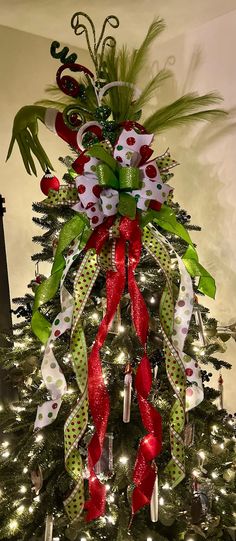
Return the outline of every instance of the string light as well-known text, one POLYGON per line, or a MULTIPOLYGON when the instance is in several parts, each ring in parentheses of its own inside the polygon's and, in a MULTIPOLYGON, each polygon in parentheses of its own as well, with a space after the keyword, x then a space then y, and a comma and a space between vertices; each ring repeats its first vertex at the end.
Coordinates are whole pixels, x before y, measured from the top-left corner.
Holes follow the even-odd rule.
POLYGON ((170 490, 170 486, 168 482, 166 482, 163 486, 162 488, 165 490, 170 490))
POLYGON ((218 428, 217 425, 213 425, 212 428, 212 433, 214 433, 218 432, 218 428))
POLYGON ((151 297, 149 302, 152 304, 154 304, 156 302, 154 297, 153 296, 151 297))
POLYGON ((4 409, 2 404, 0 404, 0 411, 1 413, 4 409))
POLYGON ((9 442, 8 441, 4 441, 2 444, 3 449, 4 448, 7 448, 9 446, 9 442))
POLYGON ((114 524, 115 522, 114 516, 113 518, 110 514, 108 517, 107 515, 107 520, 110 524, 114 524))
POLYGON ((36 442, 38 443, 42 441, 43 439, 43 435, 42 434, 38 434, 35 439, 36 442))
POLYGON ((128 461, 128 457, 127 457, 123 455, 119 458, 119 462, 124 465, 126 465, 128 461))
POLYGON ((220 448, 223 449, 224 449, 225 446, 223 442, 220 444, 220 448))
POLYGON ((110 489, 110 485, 107 483, 105 486, 106 490, 109 490, 110 489))
POLYGON ((28 510, 30 514, 33 513, 33 508, 31 505, 28 510))
POLYGON ((93 312, 91 316, 91 319, 95 322, 97 322, 99 320, 99 316, 97 312, 93 312))
POLYGON ((41 347, 41 352, 44 352, 45 350, 45 346, 43 344, 41 347))
POLYGON ((124 351, 121 351, 117 357, 116 356, 116 360, 119 364, 120 363, 125 359, 125 355, 124 351))
POLYGON ((164 505, 164 498, 162 497, 160 497, 159 502, 160 505, 164 505))
POLYGON ((20 514, 22 514, 23 513, 25 508, 24 505, 20 505, 17 509, 17 513, 20 514))
POLYGON ((123 333, 125 331, 125 327, 123 325, 119 325, 118 327, 118 331, 119 333, 123 333))
POLYGON ((217 479, 218 477, 218 473, 215 471, 213 471, 211 475, 213 479, 217 479))
POLYGON ((226 495, 227 493, 225 489, 223 488, 221 488, 220 491, 223 495, 226 495))
POLYGON ((203 460, 206 458, 205 452, 201 450, 201 451, 198 452, 199 457, 203 460))
POLYGON ((140 277, 140 281, 142 282, 146 282, 146 278, 144 274, 141 274, 140 277))
POLYGON ((193 469, 192 471, 192 475, 195 477, 199 477, 199 471, 197 469, 193 469))
POLYGON ((83 537, 79 540, 82 541, 86 541, 86 539, 87 538, 83 537))
POLYGON ((23 494, 27 492, 27 489, 23 484, 20 488, 20 492, 23 494))
POLYGON ((147 537, 147 541, 152 541, 154 540, 150 537, 147 537))
POLYGON ((7 458, 10 456, 10 452, 7 450, 2 453, 2 457, 7 458))
POLYGON ((16 530, 18 526, 18 522, 14 519, 12 519, 9 524, 9 529, 13 532, 16 530))
POLYGON ((115 500, 115 498, 113 494, 111 494, 107 499, 109 503, 113 503, 115 500))
POLYGON ((28 472, 28 468, 26 467, 23 468, 23 473, 27 473, 28 472))

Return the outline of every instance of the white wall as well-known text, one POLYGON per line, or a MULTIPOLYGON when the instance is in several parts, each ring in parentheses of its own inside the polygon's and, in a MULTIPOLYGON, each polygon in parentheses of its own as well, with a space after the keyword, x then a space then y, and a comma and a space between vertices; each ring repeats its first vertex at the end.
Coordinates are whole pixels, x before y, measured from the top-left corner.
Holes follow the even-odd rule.
MULTIPOLYGON (((192 217, 192 222, 202 226, 202 233, 195 233, 193 237, 198 246, 198 251, 202 264, 216 277, 217 293, 215 302, 204 298, 204 304, 210 308, 212 315, 225 324, 236 321, 236 252, 235 248, 236 230, 236 197, 235 148, 236 122, 235 118, 236 94, 236 75, 234 57, 236 46, 236 11, 224 16, 217 18, 194 30, 167 42, 153 50, 153 62, 158 51, 159 67, 175 62, 171 67, 175 77, 159 95, 159 103, 168 102, 189 91, 197 91, 202 94, 216 89, 224 98, 224 108, 231 112, 227 120, 202 125, 192 129, 188 127, 172 130, 160 138, 160 148, 171 147, 174 156, 181 164, 176 170, 172 184, 175 188, 175 196, 183 208, 187 209, 192 217)), ((233 363, 233 368, 231 372, 224 370, 223 375, 225 383, 225 405, 236 411, 235 393, 236 363, 236 345, 232 338, 228 344, 227 353, 218 356, 233 363)))
MULTIPOLYGON (((40 189, 40 181, 43 175, 40 167, 37 163, 38 178, 28 175, 24 168, 17 144, 9 161, 5 163, 8 148, 15 114, 23 105, 29 105, 42 98, 49 97, 45 92, 46 85, 55 84, 55 74, 61 63, 50 56, 50 40, 27 33, 0 26, 1 69, 2 81, 0 91, 1 98, 0 159, 0 193, 5 197, 7 211, 4 217, 4 223, 11 296, 24 295, 27 285, 34 276, 35 268, 31 258, 32 253, 37 251, 37 246, 32 243, 32 236, 39 233, 39 229, 32 222, 32 202, 41 201, 44 197, 40 189)), ((40 123, 39 138, 53 165, 60 180, 65 170, 58 160, 59 155, 64 156, 68 154, 68 146, 52 134, 40 123)), ((88 64, 88 56, 85 51, 72 49, 78 54, 79 62, 88 64)), ((40 268, 42 273, 44 268, 42 264, 40 268)))

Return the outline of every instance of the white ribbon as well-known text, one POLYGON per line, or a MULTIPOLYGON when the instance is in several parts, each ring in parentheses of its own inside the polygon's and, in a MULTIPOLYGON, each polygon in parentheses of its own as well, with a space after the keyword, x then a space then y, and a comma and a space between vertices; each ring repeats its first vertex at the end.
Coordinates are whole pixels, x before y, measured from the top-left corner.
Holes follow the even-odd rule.
POLYGON ((57 417, 61 404, 63 395, 67 392, 67 383, 60 367, 55 357, 52 349, 55 341, 66 331, 70 329, 72 324, 73 306, 73 298, 64 285, 65 278, 71 266, 81 251, 80 244, 80 239, 77 238, 72 244, 66 259, 66 264, 61 278, 60 289, 61 311, 55 318, 53 322, 50 336, 47 342, 41 368, 43 381, 50 394, 51 399, 38 406, 34 429, 40 429, 52 423, 57 417))
MULTIPOLYGON (((111 216, 116 214, 119 201, 119 192, 111 188, 101 189, 98 183, 96 172, 96 166, 102 162, 96 158, 87 156, 87 161, 84 165, 84 169, 83 174, 76 177, 75 181, 78 192, 79 202, 72 208, 78 212, 84 212, 89 218, 91 227, 94 228, 101 224, 107 216, 111 216)), ((136 198, 137 204, 137 208, 141 210, 147 210, 149 202, 153 200, 163 204, 167 199, 168 195, 172 188, 166 184, 162 183, 161 176, 157 164, 157 158, 147 162, 139 168, 142 187, 138 190, 134 190, 130 193, 136 198)), ((141 160, 145 147, 150 145, 153 139, 153 134, 138 134, 134 129, 123 129, 115 146, 113 156, 117 160, 121 167, 137 167, 141 160)), ((90 122, 83 126, 84 129, 90 122)))
POLYGON ((186 411, 191 410, 202 402, 204 395, 201 374, 198 363, 183 351, 185 342, 188 332, 193 309, 194 297, 192 282, 191 278, 182 260, 165 237, 150 224, 149 227, 154 235, 159 238, 161 242, 163 242, 169 246, 177 259, 180 275, 180 280, 178 297, 176 302, 174 316, 174 322, 172 340, 173 345, 184 365, 187 381, 189 385, 186 390, 186 411))

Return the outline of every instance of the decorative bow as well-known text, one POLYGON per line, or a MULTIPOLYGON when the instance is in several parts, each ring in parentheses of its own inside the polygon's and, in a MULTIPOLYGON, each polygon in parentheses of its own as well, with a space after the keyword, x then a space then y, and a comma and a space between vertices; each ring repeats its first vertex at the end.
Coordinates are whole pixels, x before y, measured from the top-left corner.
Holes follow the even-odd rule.
POLYGON ((167 169, 166 159, 168 162, 168 168, 177 165, 175 161, 170 159, 168 151, 164 156, 148 161, 153 152, 149 146, 153 139, 153 134, 139 134, 132 129, 123 129, 113 150, 113 155, 101 144, 94 145, 91 149, 87 150, 74 162, 73 167, 78 174, 75 180, 79 198, 79 202, 74 205, 72 209, 86 214, 90 221, 90 225, 93 229, 103 222, 106 217, 118 214, 134 219, 136 215, 136 208, 142 211, 146 211, 148 207, 160 210, 161 206, 167 199, 168 195, 172 188, 162 182, 161 171, 167 169))

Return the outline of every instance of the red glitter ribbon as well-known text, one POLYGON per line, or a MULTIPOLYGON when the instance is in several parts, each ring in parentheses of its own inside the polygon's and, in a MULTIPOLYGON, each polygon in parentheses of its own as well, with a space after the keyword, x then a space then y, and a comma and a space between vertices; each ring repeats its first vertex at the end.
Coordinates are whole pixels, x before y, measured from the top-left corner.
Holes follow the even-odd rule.
POLYGON ((131 302, 131 312, 134 325, 139 339, 144 349, 144 354, 139 364, 136 375, 135 384, 138 400, 140 412, 143 424, 148 433, 140 442, 134 470, 133 479, 135 486, 132 497, 132 514, 134 514, 143 506, 150 503, 155 481, 156 473, 152 463, 161 450, 162 442, 162 427, 161 416, 153 406, 147 400, 152 384, 152 375, 150 363, 146 353, 146 348, 148 331, 149 319, 148 311, 145 302, 137 284, 134 273, 137 266, 140 260, 142 243, 141 242, 141 230, 137 220, 132 221, 127 218, 124 218, 119 229, 129 242, 129 247, 128 258, 129 262, 128 271, 128 286, 131 302))
MULTIPOLYGON (((109 397, 103 380, 100 350, 106 338, 110 326, 114 317, 124 289, 126 277, 125 268, 125 255, 126 241, 128 244, 128 285, 131 301, 132 318, 137 334, 144 349, 144 353, 137 370, 135 385, 143 424, 148 433, 140 442, 134 470, 133 480, 136 486, 133 492, 132 505, 132 514, 136 513, 139 509, 150 502, 155 480, 155 470, 152 465, 152 461, 159 453, 161 449, 161 416, 147 400, 152 384, 152 376, 150 364, 146 352, 146 344, 147 340, 149 316, 144 300, 135 279, 134 272, 140 260, 141 252, 141 230, 137 219, 133 220, 126 217, 121 218, 119 229, 120 235, 116 240, 115 255, 116 271, 106 271, 107 306, 106 313, 100 325, 88 362, 88 392, 90 409, 95 428, 95 432, 88 446, 89 488, 90 498, 85 505, 87 512, 86 521, 94 520, 105 513, 106 493, 105 487, 96 476, 94 468, 101 455, 106 431, 110 408, 109 397)), ((88 242, 86 248, 95 248, 98 255, 109 236, 109 229, 115 220, 113 216, 95 229, 88 242)))

